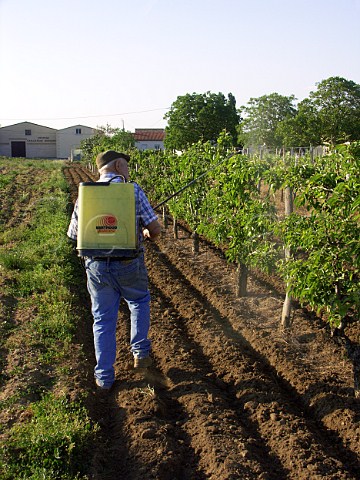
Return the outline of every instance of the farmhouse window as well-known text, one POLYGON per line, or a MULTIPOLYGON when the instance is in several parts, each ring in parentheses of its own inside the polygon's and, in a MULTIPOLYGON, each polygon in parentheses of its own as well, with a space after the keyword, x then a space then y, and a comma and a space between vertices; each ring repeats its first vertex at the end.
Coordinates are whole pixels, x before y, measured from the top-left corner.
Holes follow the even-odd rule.
POLYGON ((31 136, 31 129, 25 129, 25 135, 27 136, 31 136))
POLYGON ((81 128, 76 128, 76 134, 81 134, 81 128))

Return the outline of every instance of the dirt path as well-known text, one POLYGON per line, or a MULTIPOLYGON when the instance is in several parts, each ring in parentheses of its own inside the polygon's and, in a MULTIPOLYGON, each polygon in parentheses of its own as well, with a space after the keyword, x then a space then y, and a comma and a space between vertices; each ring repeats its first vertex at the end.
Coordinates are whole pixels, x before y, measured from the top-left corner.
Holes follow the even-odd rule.
MULTIPOLYGON (((360 407, 353 394, 351 365, 345 360, 343 351, 332 341, 323 325, 300 309, 295 312, 292 334, 282 335, 278 328, 283 296, 272 287, 251 276, 248 297, 238 300, 234 293, 234 271, 217 252, 205 245, 196 257, 191 252, 191 241, 185 231, 175 242, 170 231, 165 231, 157 243, 148 243, 146 256, 152 296, 152 318, 151 335, 155 365, 145 377, 129 369, 128 313, 124 304, 119 312, 116 374, 117 380, 109 398, 105 400, 94 393, 89 404, 94 417, 102 426, 102 441, 94 446, 91 478, 95 480, 138 479, 210 479, 215 480, 242 479, 360 479, 360 407)), ((94 177, 80 167, 72 167, 64 172, 71 185, 72 199, 76 199, 77 183, 94 177)), ((82 337, 89 360, 93 358, 90 327, 82 337)), ((88 362, 89 391, 93 391, 91 373, 93 365, 88 362)))

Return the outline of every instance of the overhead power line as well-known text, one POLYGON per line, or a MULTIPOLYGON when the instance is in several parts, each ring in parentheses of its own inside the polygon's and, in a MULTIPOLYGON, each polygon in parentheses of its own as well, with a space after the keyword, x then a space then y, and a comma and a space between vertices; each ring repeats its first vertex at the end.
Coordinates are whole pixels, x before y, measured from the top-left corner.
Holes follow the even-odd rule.
MULTIPOLYGON (((170 109, 170 107, 164 107, 160 108, 139 111, 127 112, 108 114, 101 114, 82 116, 65 117, 39 118, 33 118, 31 117, 33 121, 41 121, 62 120, 66 120, 81 119, 101 117, 107 117, 122 116, 127 115, 138 114, 170 109)), ((1 118, 0 121, 14 121, 19 120, 20 117, 16 118, 1 118)))

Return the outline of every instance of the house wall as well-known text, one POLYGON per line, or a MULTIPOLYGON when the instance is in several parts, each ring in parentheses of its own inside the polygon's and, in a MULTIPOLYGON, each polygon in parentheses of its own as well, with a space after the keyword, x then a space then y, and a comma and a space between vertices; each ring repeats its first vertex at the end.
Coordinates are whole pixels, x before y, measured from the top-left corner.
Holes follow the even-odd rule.
POLYGON ((164 148, 164 142, 162 141, 157 141, 147 140, 145 141, 136 141, 134 146, 140 150, 153 149, 159 149, 163 150, 164 148))
POLYGON ((27 158, 56 158, 56 130, 49 127, 39 125, 29 122, 23 122, 18 124, 12 125, 6 127, 0 128, 0 155, 11 157, 13 156, 23 156, 27 158), (22 153, 20 155, 16 153, 18 152, 22 153))
POLYGON ((95 129, 82 125, 77 125, 59 130, 56 133, 56 155, 58 159, 72 158, 72 151, 79 149, 81 141, 85 139, 90 138, 95 135, 96 131, 95 129))

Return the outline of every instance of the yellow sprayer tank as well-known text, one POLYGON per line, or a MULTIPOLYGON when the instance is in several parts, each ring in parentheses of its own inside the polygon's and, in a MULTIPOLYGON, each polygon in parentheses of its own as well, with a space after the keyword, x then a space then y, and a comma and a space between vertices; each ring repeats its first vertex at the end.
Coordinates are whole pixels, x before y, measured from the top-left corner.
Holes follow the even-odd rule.
POLYGON ((79 207, 77 247, 80 256, 134 256, 137 252, 137 240, 135 194, 134 185, 130 183, 92 182, 84 182, 79 184, 79 190, 78 201, 79 207))

